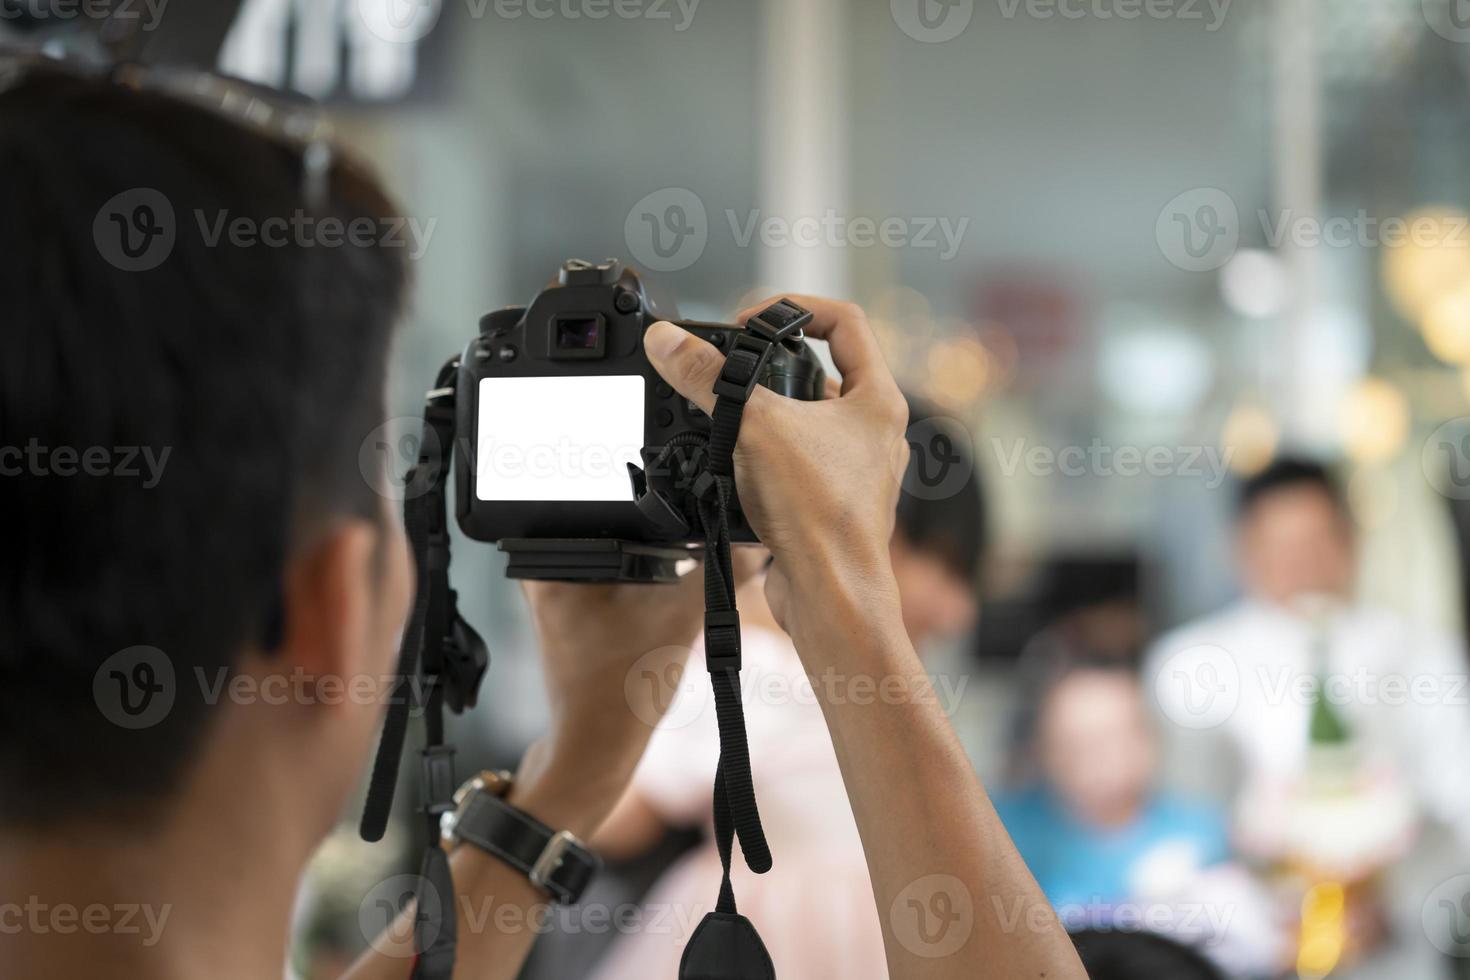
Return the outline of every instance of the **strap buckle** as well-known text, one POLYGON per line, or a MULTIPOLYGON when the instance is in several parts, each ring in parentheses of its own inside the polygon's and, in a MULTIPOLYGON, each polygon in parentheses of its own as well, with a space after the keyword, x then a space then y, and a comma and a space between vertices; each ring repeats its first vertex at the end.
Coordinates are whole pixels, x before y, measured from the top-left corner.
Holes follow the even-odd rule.
POLYGON ((715 396, 733 399, 741 403, 747 402, 775 345, 796 335, 814 318, 811 312, 786 299, 780 299, 746 321, 745 330, 736 334, 719 376, 713 387, 715 396))
POLYGON ((773 344, 789 338, 802 330, 813 318, 813 313, 787 299, 783 298, 749 319, 745 325, 747 331, 760 336, 769 343, 773 344))
POLYGON ((552 880, 552 876, 564 865, 566 852, 573 846, 585 849, 585 845, 574 835, 568 831, 562 830, 552 836, 533 865, 528 874, 529 880, 540 889, 556 896, 564 902, 569 894, 568 890, 552 880))
POLYGON ((740 671, 742 664, 742 657, 739 612, 733 609, 724 611, 706 611, 704 619, 706 669, 711 672, 730 669, 740 671), (728 631, 720 637, 718 643, 713 633, 716 629, 728 631))

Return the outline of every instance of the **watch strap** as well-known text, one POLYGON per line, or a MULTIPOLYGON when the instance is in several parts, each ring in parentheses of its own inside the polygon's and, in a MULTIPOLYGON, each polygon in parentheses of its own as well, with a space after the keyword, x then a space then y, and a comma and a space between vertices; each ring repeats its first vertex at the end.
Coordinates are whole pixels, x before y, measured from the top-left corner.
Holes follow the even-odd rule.
POLYGON ((484 850, 527 875, 534 885, 546 892, 559 904, 570 904, 577 900, 601 866, 601 860, 570 832, 556 830, 487 791, 474 791, 464 802, 453 832, 454 838, 484 850))

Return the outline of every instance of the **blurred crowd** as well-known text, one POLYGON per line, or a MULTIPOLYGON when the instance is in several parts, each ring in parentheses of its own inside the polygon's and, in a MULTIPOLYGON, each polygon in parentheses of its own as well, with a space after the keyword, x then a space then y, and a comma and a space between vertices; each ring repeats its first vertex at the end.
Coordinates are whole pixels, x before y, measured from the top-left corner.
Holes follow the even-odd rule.
MULTIPOLYGON (((1037 567, 1028 627, 987 620, 987 528, 1004 519, 984 493, 986 473, 967 455, 971 475, 950 493, 904 493, 891 548, 907 626, 960 730, 982 747, 975 761, 1005 825, 1035 878, 1077 941, 1095 978, 1455 977, 1468 939, 1459 930, 1466 881, 1455 877, 1470 844, 1470 775, 1461 748, 1470 743, 1464 643, 1359 599, 1357 531, 1334 470, 1324 461, 1280 455, 1232 483, 1236 600, 1203 618, 1161 631, 1151 615, 1148 571, 1135 556, 1065 558, 1037 567)), ((882 930, 832 744, 812 684, 844 685, 857 697, 855 679, 809 677, 766 608, 758 570, 742 592, 747 715, 762 811, 778 865, 763 879, 735 865, 741 909, 758 924, 775 960, 799 976, 884 977, 882 930)), ((721 880, 707 797, 719 750, 714 713, 695 658, 623 802, 593 842, 610 864, 582 906, 608 912, 600 928, 585 914, 550 919, 524 977, 614 980, 676 975, 681 949, 721 880)), ((937 408, 911 399, 912 421, 939 417, 937 408)), ((492 738, 483 748, 487 762, 515 754, 492 738)), ((741 557, 757 570, 764 553, 752 548, 741 557)))

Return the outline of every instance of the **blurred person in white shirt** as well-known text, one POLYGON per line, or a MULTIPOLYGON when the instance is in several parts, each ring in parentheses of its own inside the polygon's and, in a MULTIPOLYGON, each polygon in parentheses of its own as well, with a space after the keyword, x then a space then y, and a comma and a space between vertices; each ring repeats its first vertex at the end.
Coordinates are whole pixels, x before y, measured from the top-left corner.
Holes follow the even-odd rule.
MULTIPOLYGON (((1326 467, 1307 460, 1279 459, 1241 486, 1236 548, 1244 595, 1225 609, 1166 634, 1150 652, 1145 675, 1166 721, 1172 782, 1234 799, 1236 845, 1260 865, 1290 869, 1304 880, 1342 882, 1350 890, 1365 883, 1374 889, 1383 873, 1410 857, 1428 821, 1451 829, 1462 856, 1470 842, 1470 719, 1464 650, 1458 642, 1359 600, 1354 593, 1356 546, 1353 524, 1338 485, 1326 467)), ((1420 928, 1418 901, 1402 896, 1389 913, 1410 945, 1434 959, 1420 928)), ((1372 947, 1394 923, 1360 921, 1350 924, 1364 947, 1372 947)))

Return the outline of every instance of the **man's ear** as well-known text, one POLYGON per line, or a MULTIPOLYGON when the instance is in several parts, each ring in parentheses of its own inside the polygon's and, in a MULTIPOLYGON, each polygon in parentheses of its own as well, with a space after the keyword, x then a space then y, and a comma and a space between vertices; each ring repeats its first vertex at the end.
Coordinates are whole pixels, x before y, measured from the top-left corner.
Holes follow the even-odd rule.
POLYGON ((349 686, 374 672, 370 661, 375 608, 381 583, 383 530, 366 519, 344 519, 331 526, 289 562, 283 580, 284 631, 282 644, 275 655, 287 670, 301 670, 310 681, 336 677, 349 686))

